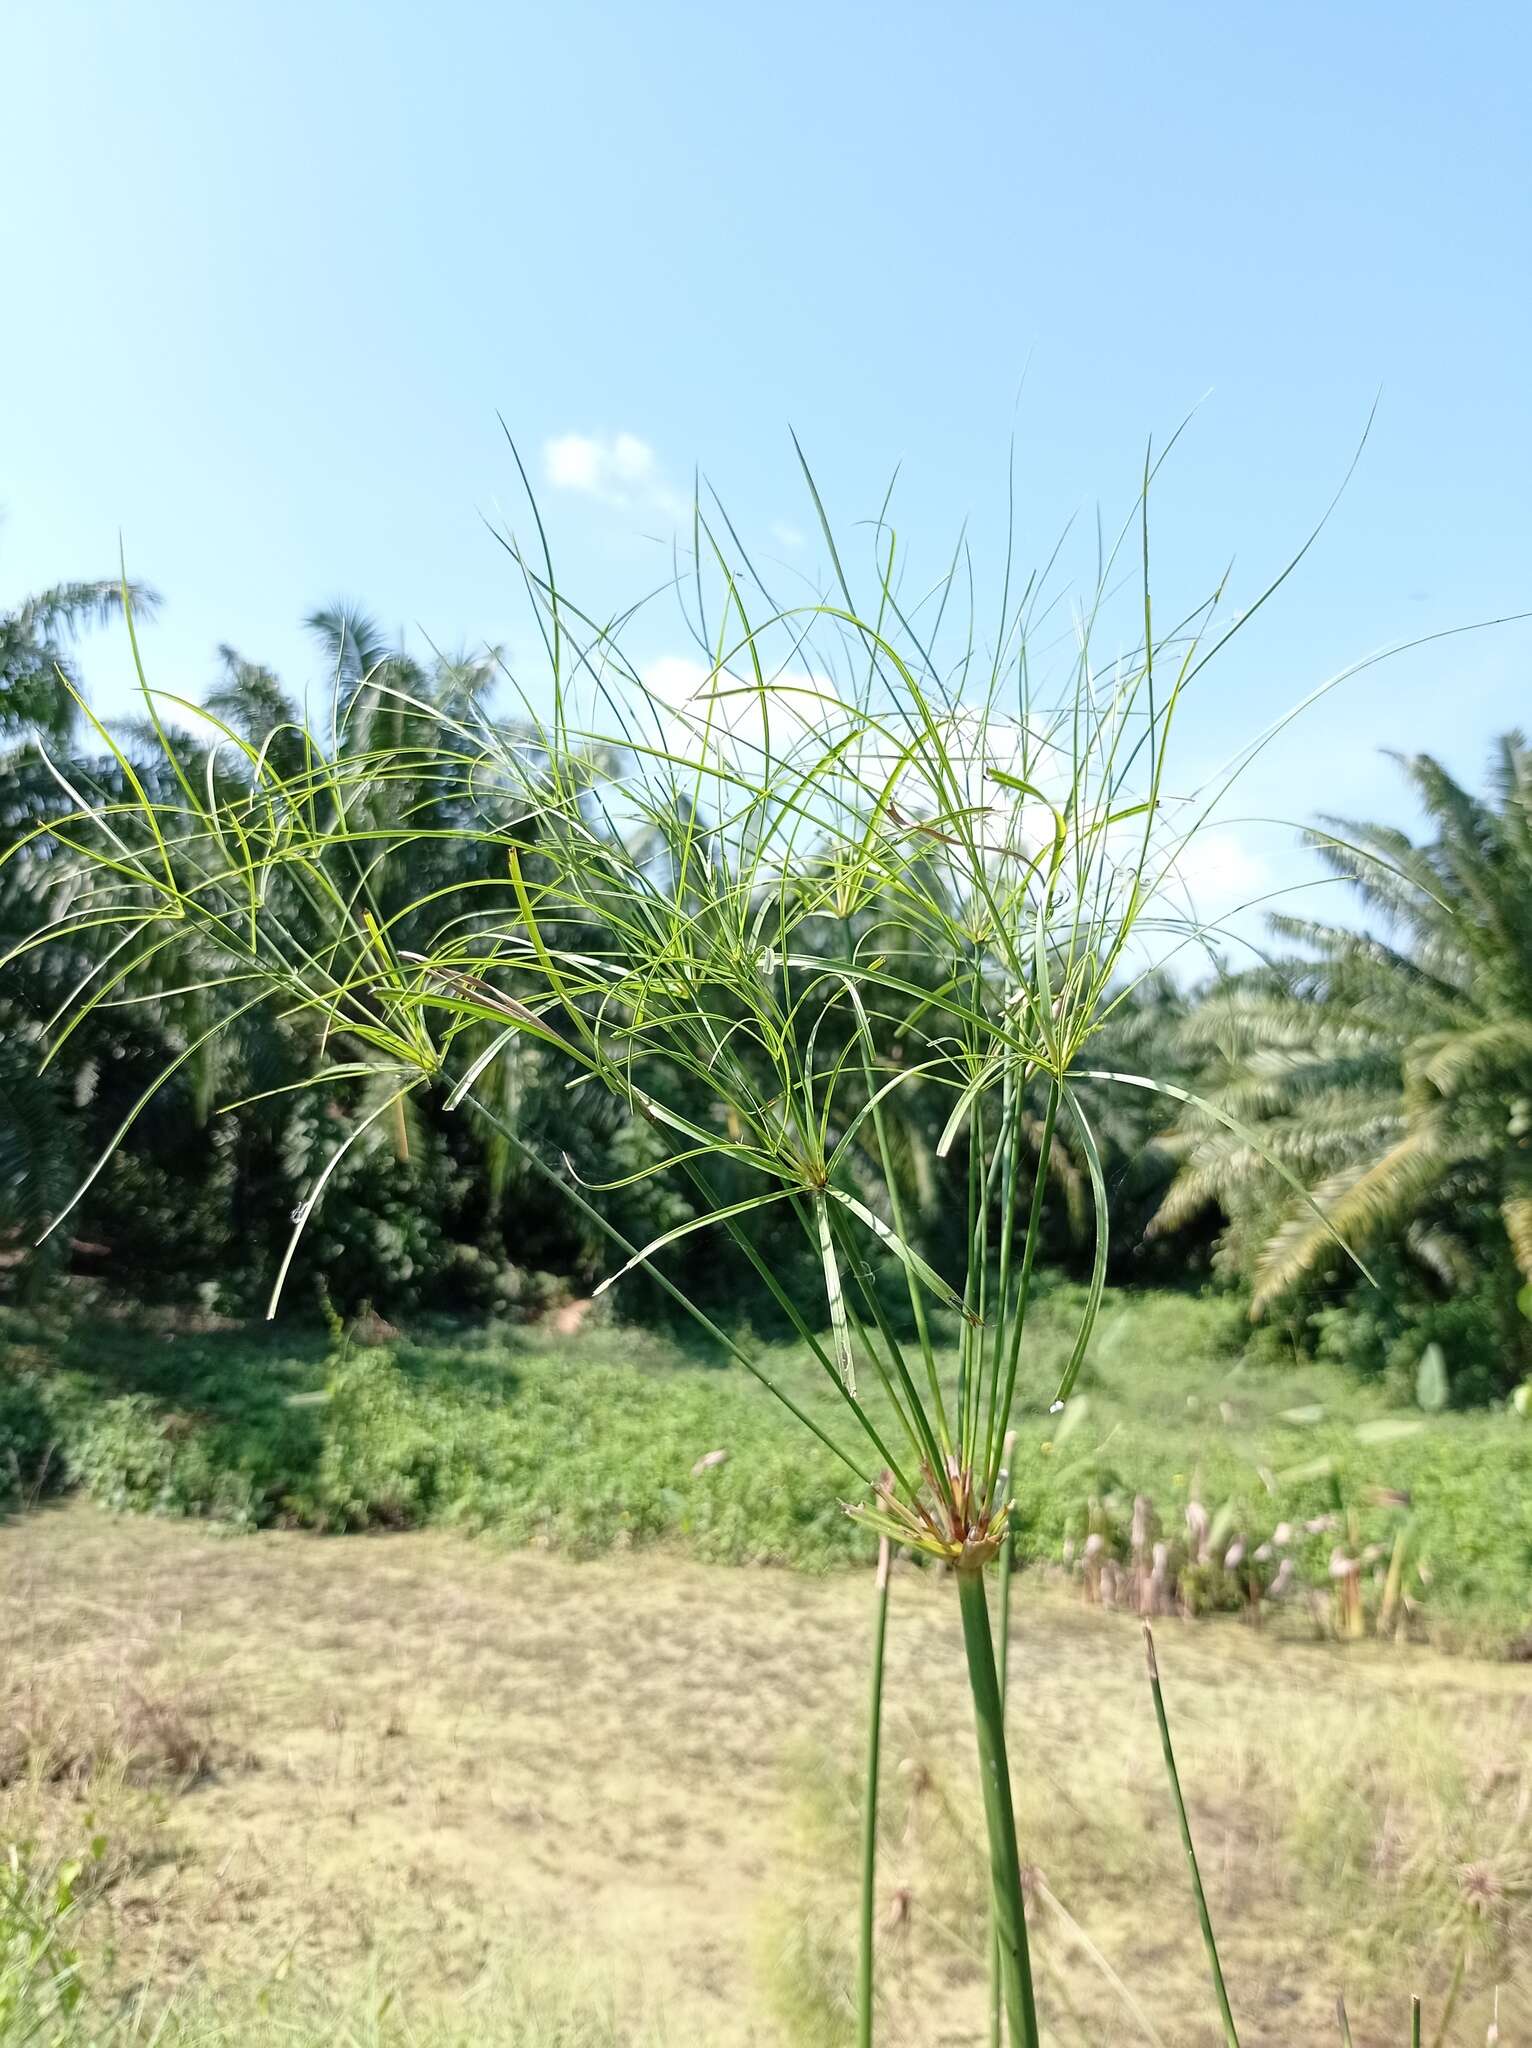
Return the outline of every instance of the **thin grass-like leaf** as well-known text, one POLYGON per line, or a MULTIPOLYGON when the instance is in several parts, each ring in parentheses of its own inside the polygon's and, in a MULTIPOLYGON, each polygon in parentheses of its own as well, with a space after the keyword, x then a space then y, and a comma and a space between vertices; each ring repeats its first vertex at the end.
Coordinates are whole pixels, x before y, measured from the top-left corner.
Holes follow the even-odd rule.
POLYGON ((1191 1878, 1201 1929, 1220 2013, 1227 2048, 1238 2048, 1238 2037, 1224 1981, 1217 1945, 1205 1896, 1177 1768, 1162 1693, 1152 1630, 1146 1621, 1144 1631, 1148 1675, 1163 1756, 1177 1816, 1178 1826, 1191 1878))

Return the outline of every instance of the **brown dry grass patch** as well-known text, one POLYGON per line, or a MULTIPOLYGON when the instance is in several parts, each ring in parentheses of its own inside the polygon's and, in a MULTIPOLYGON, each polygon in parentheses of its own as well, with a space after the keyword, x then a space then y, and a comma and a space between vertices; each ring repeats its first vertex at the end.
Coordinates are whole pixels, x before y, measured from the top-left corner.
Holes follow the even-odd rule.
MULTIPOLYGON (((278 1972, 337 1987, 385 1974, 427 1998, 454 1995, 526 1956, 573 1955, 629 2010, 663 2014, 669 2043, 767 2048, 844 2039, 869 1587, 853 1575, 828 1579, 690 1565, 653 1552, 584 1564, 431 1534, 380 1538, 224 1537, 197 1525, 114 1518, 74 1504, 0 1529, 0 1692, 19 1709, 0 1796, 0 1832, 63 1840, 84 1821, 131 1842, 100 1901, 101 1935, 128 1981, 247 1990, 278 1972)), ((1459 2038, 1480 2038, 1496 1976, 1507 2039, 1527 1940, 1515 1859, 1527 1853, 1532 1697, 1525 1672, 1381 1651, 1271 1643, 1235 1625, 1165 1629, 1160 1660, 1246 2048, 1327 2036, 1335 1990, 1346 1985, 1360 2044, 1398 2039, 1398 2003, 1415 1984, 1439 1996, 1465 1932, 1474 1946, 1459 2038)), ((1197 1932, 1159 1769, 1136 1629, 1029 1584, 1018 1617, 1013 1727, 1043 2003, 1060 2041, 1147 2038, 1101 1965, 1117 1972, 1167 2043, 1214 2041, 1197 1932)), ((881 1887, 889 2048, 936 2048, 982 2038, 985 1977, 970 1732, 954 1601, 931 1576, 903 1573, 895 1581, 881 1887)))

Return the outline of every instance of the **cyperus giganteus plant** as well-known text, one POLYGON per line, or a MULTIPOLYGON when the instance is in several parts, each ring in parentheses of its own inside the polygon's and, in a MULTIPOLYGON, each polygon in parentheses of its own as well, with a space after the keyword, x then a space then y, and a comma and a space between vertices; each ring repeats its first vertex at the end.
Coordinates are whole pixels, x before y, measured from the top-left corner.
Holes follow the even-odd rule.
POLYGON ((490 1121, 628 1254, 612 1279, 641 1264, 740 1362, 772 1386, 752 1351, 693 1304, 666 1255, 699 1231, 719 1232, 761 1280, 824 1372, 836 1421, 771 1388, 845 1466, 849 1511, 883 1537, 954 1568, 977 1728, 991 1864, 998 1981, 1009 2039, 1035 2048, 1037 2037, 1002 1702, 984 1580, 1012 1512, 1002 1450, 1013 1419, 1048 1178, 1065 1128, 1090 1181, 1096 1246, 1086 1306, 1054 1403, 1066 1401, 1085 1355, 1107 1268, 1107 1205, 1089 1106, 1093 1088, 1161 1083, 1092 1066, 1091 1042, 1149 961, 1153 934, 1181 936, 1172 900, 1184 840, 1220 792, 1172 803, 1166 760, 1182 694, 1232 630, 1215 627, 1217 595, 1162 634, 1150 606, 1145 492, 1122 537, 1140 573, 1127 649, 1102 665, 1095 651, 1118 557, 1112 550, 1048 667, 1035 645, 1058 600, 1006 568, 991 641, 982 644, 954 568, 919 603, 906 599, 893 532, 878 521, 872 602, 859 605, 823 519, 831 585, 804 604, 778 603, 723 520, 716 532, 698 507, 682 594, 702 659, 645 675, 612 629, 570 606, 546 557, 513 551, 541 626, 547 665, 536 682, 506 672, 520 704, 514 724, 370 673, 338 698, 323 732, 286 722, 258 743, 202 709, 195 740, 163 721, 196 708, 144 686, 161 756, 151 778, 96 724, 121 793, 50 822, 62 892, 55 917, 28 945, 104 928, 114 933, 57 1023, 65 1035, 96 1005, 164 988, 164 955, 208 1006, 170 1071, 255 1005, 274 1003, 311 1036, 310 1087, 367 1089, 363 1108, 295 1216, 293 1244, 344 1150, 380 1126, 407 1143, 406 1105, 423 1089, 490 1121), (602 1194, 540 1154, 484 1093, 495 1065, 530 1044, 579 1085, 610 1089, 652 1133, 653 1159, 630 1176, 676 1175, 692 1213, 649 1244, 628 1244, 602 1216, 602 1194), (896 1161, 913 1092, 944 1103, 939 1150, 964 1191, 960 1259, 944 1272, 919 1244, 896 1161), (802 1232, 819 1278, 815 1299, 797 1299, 757 1235, 767 1210, 802 1232), (434 851, 424 891, 397 881, 423 843, 434 851), (955 1373, 938 1341, 946 1317, 958 1330, 955 1373), (892 1275, 909 1303, 896 1313, 881 1283, 892 1275))

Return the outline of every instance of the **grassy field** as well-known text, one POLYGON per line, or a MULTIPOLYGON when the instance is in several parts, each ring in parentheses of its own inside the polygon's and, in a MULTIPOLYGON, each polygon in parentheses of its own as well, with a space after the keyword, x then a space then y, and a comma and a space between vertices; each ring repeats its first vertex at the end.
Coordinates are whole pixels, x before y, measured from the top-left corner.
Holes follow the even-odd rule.
MULTIPOLYGON (((347 1337, 140 1321, 52 1322, 0 1313, 0 1476, 12 1509, 0 1535, 0 1845, 0 2048, 36 2040, 38 1974, 76 1950, 80 2003, 41 2035, 68 2048, 129 2036, 198 2048, 267 2042, 519 2044, 519 2048, 836 2048, 847 2040, 870 1553, 840 1505, 849 1485, 743 1372, 628 1328, 370 1328, 347 1337)), ((1532 2025, 1532 1689, 1525 1662, 1532 1566, 1532 1427, 1507 1414, 1424 1417, 1335 1372, 1256 1365, 1226 1304, 1166 1295, 1111 1300, 1080 1397, 1058 1418, 1046 1406, 1079 1300, 1065 1287, 1045 1294, 1032 1329, 1017 1466, 1022 1556, 1052 1566, 1020 1581, 1013 1757, 1050 2039, 1209 2044, 1217 2037, 1132 1621, 1085 1603, 1083 1538, 1120 1557, 1137 1493, 1171 1536, 1200 1512, 1253 1549, 1285 1520, 1297 1586, 1262 1625, 1162 1623, 1161 1662, 1245 2045, 1329 2037, 1334 1996, 1345 1988, 1358 2043, 1400 2040, 1414 1989, 1438 2018, 1455 1974, 1463 1979, 1451 2040, 1482 2040, 1498 1985, 1503 2040, 1532 2025), (1337 1543, 1372 1548, 1368 1587, 1408 1556, 1391 1639, 1336 1642, 1329 1560, 1337 1543)), ((935 1572, 902 1565, 895 1580, 881 1871, 883 2043, 954 2048, 982 2038, 986 1957, 971 1735, 952 1587, 935 1572)), ((805 1351, 765 1346, 762 1365, 827 1424, 837 1406, 805 1351)))
MULTIPOLYGON (((114 2015, 139 2037, 199 2044, 308 2041, 828 2048, 847 2040, 868 1578, 706 1567, 658 1550, 582 1563, 428 1532, 333 1543, 283 1531, 235 1539, 203 1524, 110 1516, 81 1500, 16 1517, 0 1531, 0 1837, 23 1843, 39 1880, 69 1856, 84 1860, 63 1938, 77 1951, 84 1994, 65 2041, 102 2040, 114 2015)), ((1334 1995, 1344 1987, 1359 2044, 1404 2039, 1410 1990, 1426 1994, 1429 2033, 1460 1957, 1467 1960, 1454 2040, 1482 2040, 1498 1983, 1502 2040, 1525 2038, 1532 1943, 1532 1693, 1523 1667, 1165 1622, 1160 1656, 1207 1880, 1246 2047, 1330 2038, 1334 1995)), ((1157 1758, 1138 1628, 1040 1580, 1024 1580, 1016 1621, 1015 1764, 1044 2013, 1054 2041, 1216 2040, 1187 1879, 1157 1758)), ((879 1909, 886 1999, 879 2039, 902 2048, 970 2048, 984 2033, 984 1924, 973 1848, 977 1801, 954 1597, 937 1575, 904 1569, 895 1576, 879 1909)), ((0 1958, 0 2042, 27 2039, 6 1998, 0 1958)))
MULTIPOLYGON (((208 1517, 236 1525, 344 1529, 452 1525, 582 1556, 656 1542, 708 1562, 785 1564, 817 1570, 864 1561, 868 1542, 840 1509, 854 1483, 741 1369, 627 1328, 419 1327, 369 1346, 353 1338, 337 1351, 322 1332, 94 1322, 55 1327, 12 1313, 0 1315, 0 1488, 9 1472, 15 1497, 73 1483, 105 1505, 208 1517)), ((1411 1631, 1443 1645, 1502 1651, 1532 1624, 1532 1427, 1505 1412, 1423 1417, 1335 1369, 1258 1367, 1245 1353, 1246 1330, 1232 1304, 1165 1294, 1109 1299, 1080 1393, 1061 1419, 1046 1411, 1079 1306, 1073 1288, 1045 1293, 1029 1337, 1016 1479, 1022 1556, 1056 1562, 1094 1527, 1121 1550, 1135 1494, 1147 1494, 1166 1533, 1181 1531, 1192 1503, 1256 1547, 1285 1521, 1302 1581, 1324 1592, 1337 1533, 1359 1551, 1378 1544, 1377 1579, 1407 1517, 1411 1631)), ((805 1349, 761 1346, 762 1366, 833 1432, 838 1402, 805 1349)))

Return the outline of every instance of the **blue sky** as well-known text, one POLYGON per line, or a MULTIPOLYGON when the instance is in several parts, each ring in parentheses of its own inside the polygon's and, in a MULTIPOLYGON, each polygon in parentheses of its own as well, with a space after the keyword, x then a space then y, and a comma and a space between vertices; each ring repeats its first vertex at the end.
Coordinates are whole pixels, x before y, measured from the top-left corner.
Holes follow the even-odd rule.
MULTIPOLYGON (((317 667, 297 621, 336 594, 440 642, 529 644, 510 572, 482 522, 517 501, 500 411, 537 472, 565 584, 600 610, 662 575, 674 504, 700 466, 752 544, 812 576, 819 555, 787 428, 798 429, 838 520, 873 513, 898 462, 900 530, 934 569, 966 516, 986 570, 1004 531, 1007 439, 1017 433, 1021 554, 1041 559, 1070 515, 1127 508, 1144 447, 1204 400, 1157 498, 1156 599, 1163 618, 1234 562, 1238 602, 1301 543, 1349 461, 1376 394, 1382 405, 1359 471, 1315 553, 1208 681, 1187 722, 1187 770, 1198 772, 1329 672, 1383 642, 1532 606, 1532 143, 1525 111, 1532 17, 1523 5, 888 5, 484 4, 189 6, 174 0, 52 0, 8 15, 0 222, 10 310, 0 324, 0 602, 59 575, 110 571, 121 532, 131 568, 167 597, 146 646, 156 682, 200 695, 222 639, 304 683, 317 667)), ((1321 809, 1407 817, 1379 745, 1431 749, 1476 776, 1490 736, 1524 716, 1532 627, 1443 643, 1360 679, 1313 712, 1266 757, 1236 809, 1299 818, 1321 809)), ((1279 883, 1295 871, 1282 834, 1249 826, 1226 839, 1231 885, 1279 883)), ((106 635, 86 655, 97 702, 126 704, 125 651, 106 635)), ((648 654, 682 644, 657 620, 648 654)))

